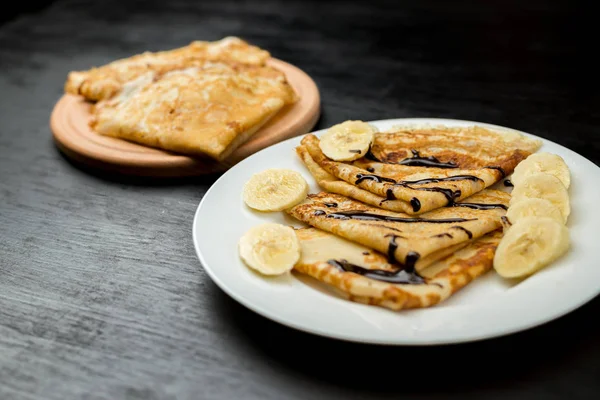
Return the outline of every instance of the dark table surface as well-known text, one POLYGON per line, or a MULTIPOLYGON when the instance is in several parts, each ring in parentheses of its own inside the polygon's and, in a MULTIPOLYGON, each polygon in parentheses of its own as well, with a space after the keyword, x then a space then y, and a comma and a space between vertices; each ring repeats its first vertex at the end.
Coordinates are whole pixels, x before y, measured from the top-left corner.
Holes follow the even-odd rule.
POLYGON ((573 2, 505 1, 478 2, 362 2, 205 2, 59 1, 12 16, 0 25, 0 399, 209 399, 408 398, 505 399, 509 398, 582 399, 600 398, 600 298, 562 318, 522 333, 476 343, 439 347, 397 348, 346 343, 300 333, 260 317, 227 297, 204 273, 194 253, 191 231, 193 212, 216 176, 163 182, 135 180, 87 170, 64 159, 54 145, 48 125, 50 112, 61 95, 67 71, 86 68, 143 51, 173 48, 197 39, 211 40, 235 34, 271 51, 273 55, 301 67, 315 79, 323 96, 320 129, 347 119, 371 120, 401 117, 443 117, 481 121, 512 127, 553 140, 600 163, 600 103, 597 93, 597 63, 593 63, 594 14, 573 2))

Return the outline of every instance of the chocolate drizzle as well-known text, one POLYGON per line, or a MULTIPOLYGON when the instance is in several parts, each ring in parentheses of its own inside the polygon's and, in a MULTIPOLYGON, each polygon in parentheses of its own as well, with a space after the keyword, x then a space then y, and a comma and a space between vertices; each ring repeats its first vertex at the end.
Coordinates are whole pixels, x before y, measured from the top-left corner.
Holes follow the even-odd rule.
POLYGON ((489 169, 493 169, 499 171, 501 173, 501 177, 502 179, 506 177, 506 173, 503 168, 502 168, 498 166, 486 166, 483 168, 489 169))
POLYGON ((327 215, 327 218, 331 218, 345 220, 351 219, 369 221, 384 221, 391 222, 414 223, 456 223, 477 220, 475 219, 456 218, 438 219, 412 218, 397 217, 373 213, 362 211, 339 211, 327 215))
POLYGON ((511 226, 512 224, 508 219, 506 216, 502 216, 501 219, 502 223, 508 226, 511 226))
POLYGON ((425 157, 421 157, 418 151, 414 149, 411 150, 413 157, 401 160, 398 164, 410 166, 428 167, 443 168, 456 168, 459 166, 457 164, 451 161, 447 162, 442 162, 434 156, 425 157))
MULTIPOLYGON (((426 283, 425 279, 412 270, 412 272, 405 269, 401 269, 397 271, 376 270, 372 270, 350 263, 344 259, 336 260, 332 259, 327 261, 327 263, 343 271, 355 273, 364 277, 380 281, 397 284, 424 284, 426 283)), ((437 285, 441 287, 438 283, 437 285)))
POLYGON ((393 179, 379 176, 380 175, 368 174, 360 174, 360 173, 356 175, 357 181, 356 179, 355 184, 359 184, 365 180, 371 180, 379 183, 386 182, 391 183, 395 183, 397 182, 393 179))
POLYGON ((314 213, 315 216, 319 216, 324 215, 327 213, 323 210, 316 210, 314 213))
MULTIPOLYGON (((393 179, 371 174, 363 174, 359 173, 356 176, 355 184, 359 184, 365 180, 371 180, 380 183, 391 183, 395 186, 401 186, 413 190, 435 192, 443 194, 446 197, 448 206, 452 205, 462 194, 460 190, 453 190, 448 188, 432 187, 421 188, 411 186, 432 183, 437 183, 447 181, 458 181, 462 180, 483 181, 479 178, 471 175, 458 175, 441 178, 428 178, 419 180, 407 181, 397 181, 393 179)), ((421 206, 420 201, 415 197, 410 201, 414 212, 420 211, 421 206)), ((393 188, 388 188, 386 191, 386 200, 395 200, 398 198, 394 195, 393 188)))
POLYGON ((412 207, 414 212, 418 212, 420 210, 421 206, 421 204, 418 198, 414 197, 410 200, 410 203, 412 207))
POLYGON ((361 154, 362 151, 360 150, 349 150, 350 153, 361 154))
POLYGON ((447 177, 439 178, 429 178, 411 181, 402 181, 398 183, 413 185, 418 184, 437 183, 445 181, 457 181, 464 180, 479 181, 484 182, 481 178, 471 175, 456 175, 447 177))
POLYGON ((375 170, 375 169, 371 167, 367 167, 366 170, 369 172, 373 173, 375 170))
POLYGON ((329 208, 333 208, 332 207, 334 208, 338 206, 338 204, 334 202, 330 203, 324 203, 325 206, 329 208))
POLYGON ((453 238, 453 236, 449 233, 444 233, 440 234, 437 234, 430 237, 439 238, 446 237, 453 238))
POLYGON ((397 235, 391 234, 387 234, 383 237, 390 237, 387 254, 388 258, 388 262, 391 264, 396 264, 397 262, 396 258, 395 257, 395 252, 398 247, 398 243, 397 245, 396 240, 399 236, 397 235))
POLYGON ((453 206, 456 207, 465 207, 473 209, 482 210, 498 209, 502 209, 507 210, 508 208, 506 205, 502 204, 495 204, 473 203, 461 202, 459 203, 454 203, 453 206))
POLYGON ((514 187, 514 184, 508 179, 507 179, 503 181, 504 186, 507 187, 514 187))
POLYGON ((453 226, 450 228, 455 229, 456 229, 464 231, 467 235, 469 239, 472 239, 473 235, 472 232, 461 226, 453 226))

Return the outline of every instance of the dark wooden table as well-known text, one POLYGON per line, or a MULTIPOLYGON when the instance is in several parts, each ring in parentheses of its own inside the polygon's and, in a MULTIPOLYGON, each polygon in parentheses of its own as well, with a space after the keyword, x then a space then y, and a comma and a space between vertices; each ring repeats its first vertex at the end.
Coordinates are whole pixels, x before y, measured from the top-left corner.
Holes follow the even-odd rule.
POLYGON ((520 334, 476 343, 441 347, 396 348, 345 343, 300 333, 252 313, 220 291, 203 271, 193 249, 191 231, 193 212, 216 176, 163 182, 125 178, 87 170, 62 157, 54 146, 48 124, 50 112, 61 94, 66 73, 146 50, 168 49, 196 40, 238 35, 271 51, 273 55, 301 67, 315 79, 322 93, 321 128, 349 119, 369 120, 402 117, 443 117, 483 121, 516 128, 550 139, 600 163, 600 104, 597 88, 597 63, 593 62, 597 24, 593 13, 572 2, 486 1, 476 6, 463 1, 349 2, 204 2, 107 0, 103 1, 58 1, 11 17, 0 26, 0 399, 349 399, 408 398, 505 399, 509 398, 588 399, 600 397, 600 302, 598 298, 563 318, 520 334))

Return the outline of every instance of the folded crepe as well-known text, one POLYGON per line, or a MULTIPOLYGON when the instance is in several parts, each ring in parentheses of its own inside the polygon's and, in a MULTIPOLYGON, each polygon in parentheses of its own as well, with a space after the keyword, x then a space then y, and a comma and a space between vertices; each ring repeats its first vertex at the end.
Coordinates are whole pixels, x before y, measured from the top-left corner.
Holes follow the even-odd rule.
POLYGON ((194 156, 206 156, 221 161, 249 138, 287 104, 296 101, 295 93, 281 72, 267 66, 236 65, 208 62, 200 62, 191 67, 160 73, 150 71, 123 85, 118 94, 111 98, 97 102, 92 111, 93 117, 90 123, 91 128, 101 134, 171 151, 194 156))
POLYGON ((84 71, 71 71, 68 75, 64 88, 66 93, 82 95, 87 99, 95 101, 110 98, 122 89, 124 84, 150 72, 164 73, 168 71, 190 67, 191 64, 201 61, 218 61, 258 65, 263 65, 270 56, 269 52, 252 45, 236 37, 227 37, 214 42, 202 41, 195 41, 186 46, 171 50, 156 52, 146 52, 126 58, 117 60, 102 66, 84 71))
POLYGON ((285 211, 291 216, 312 226, 386 254, 390 263, 404 265, 405 268, 419 272, 433 263, 453 253, 476 239, 502 227, 501 218, 505 215, 510 195, 501 191, 486 189, 464 201, 455 203, 452 207, 443 207, 416 217, 406 214, 393 212, 370 206, 341 195, 324 192, 309 194, 303 202, 285 211))
POLYGON ((296 231, 301 247, 301 258, 293 269, 299 273, 310 276, 328 285, 337 293, 352 301, 379 306, 395 310, 429 307, 442 302, 492 268, 494 253, 502 235, 500 230, 493 231, 470 243, 463 248, 423 269, 418 275, 401 270, 397 265, 389 263, 384 255, 373 251, 369 248, 315 228, 303 228, 296 231))
POLYGON ((513 171, 515 166, 540 146, 540 142, 526 138, 519 134, 504 134, 493 132, 477 127, 467 127, 460 130, 456 128, 439 129, 431 133, 416 131, 414 138, 409 134, 390 132, 376 133, 371 150, 366 156, 353 162, 338 162, 325 157, 319 146, 319 139, 313 134, 305 135, 296 151, 322 187, 329 191, 347 196, 389 210, 413 214, 421 214, 466 198, 492 185, 513 171), (480 143, 481 150, 472 149, 473 143, 480 143), (443 149, 436 146, 448 146, 443 149))

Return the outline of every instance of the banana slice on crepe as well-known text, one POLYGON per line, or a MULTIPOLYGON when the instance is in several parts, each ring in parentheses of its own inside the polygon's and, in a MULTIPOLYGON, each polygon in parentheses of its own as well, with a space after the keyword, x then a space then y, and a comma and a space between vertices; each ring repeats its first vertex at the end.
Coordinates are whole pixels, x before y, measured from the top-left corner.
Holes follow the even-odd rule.
POLYGON ((522 179, 519 183, 514 185, 514 188, 511 194, 511 199, 509 204, 509 208, 514 206, 519 202, 529 198, 545 199, 549 201, 559 209, 565 222, 570 214, 570 203, 568 191, 561 181, 556 177, 547 173, 539 172, 522 179))
POLYGON ((570 246, 570 238, 568 228, 554 219, 547 217, 530 216, 521 219, 509 228, 502 239, 496 250, 493 265, 497 273, 504 278, 522 278, 533 274, 557 259, 565 253, 570 246))
POLYGON ((240 256, 247 266, 255 270, 264 275, 279 275, 290 272, 300 257, 300 243, 293 228, 283 225, 275 223, 264 223, 248 230, 240 239, 238 244, 238 248, 240 256))
POLYGON ((506 214, 506 217, 513 225, 523 218, 535 216, 552 218, 563 225, 566 221, 558 207, 548 200, 543 198, 525 198, 510 206, 506 214))
POLYGON ((243 201, 250 207, 259 211, 281 211, 294 206, 302 201, 306 198, 309 188, 308 183, 299 172, 287 169, 268 169, 255 174, 245 184, 243 190, 243 201))
POLYGON ((562 182, 564 186, 568 189, 570 185, 570 171, 563 158, 556 154, 544 152, 545 153, 534 153, 518 164, 515 168, 511 180, 514 185, 518 185, 527 177, 534 174, 542 172, 555 176, 562 182))
POLYGON ((356 120, 349 120, 331 127, 320 138, 319 146, 322 152, 329 158, 336 161, 350 161, 358 159, 364 156, 368 151, 373 140, 376 128, 365 122, 356 120))

